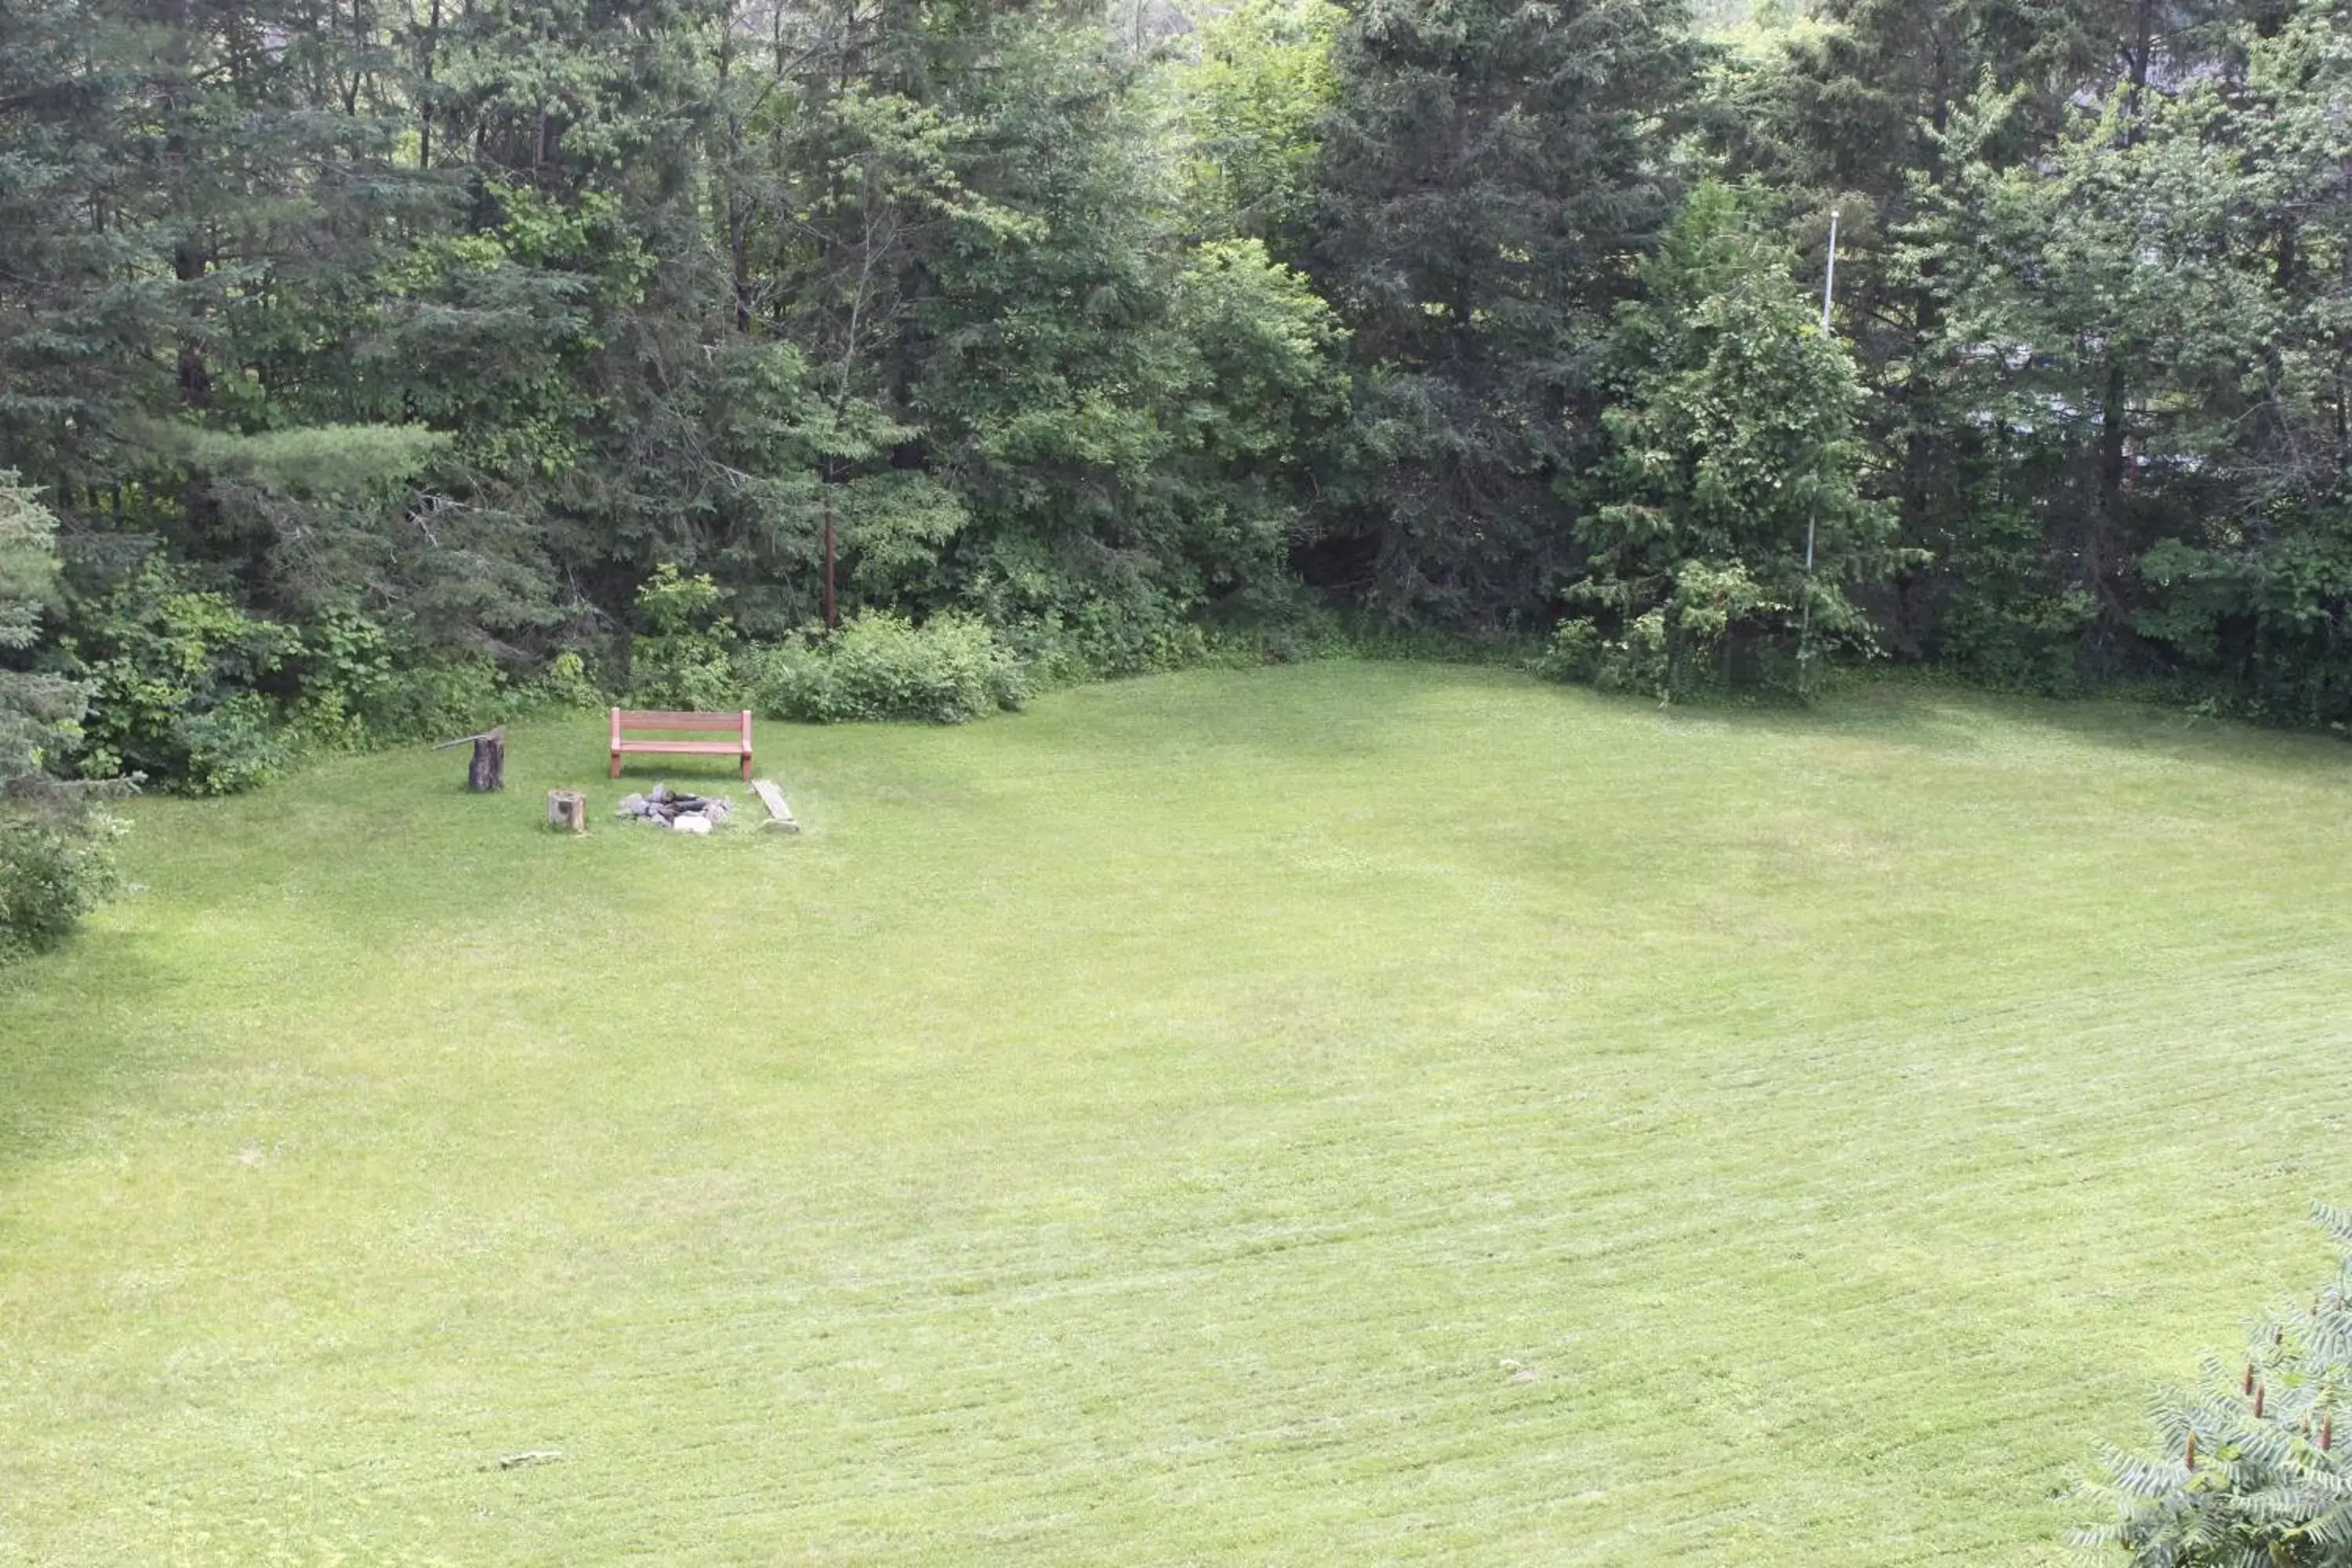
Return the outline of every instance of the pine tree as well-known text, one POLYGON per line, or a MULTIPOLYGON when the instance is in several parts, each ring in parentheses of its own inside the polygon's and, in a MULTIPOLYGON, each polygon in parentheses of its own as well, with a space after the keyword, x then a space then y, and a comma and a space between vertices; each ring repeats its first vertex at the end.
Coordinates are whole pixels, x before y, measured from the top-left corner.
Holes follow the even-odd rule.
MULTIPOLYGON (((1841 210, 1842 280, 1837 329, 1854 352, 1867 390, 1864 426, 1876 489, 1899 506, 1904 542, 1948 563, 1979 554, 1976 526, 2010 516, 1997 463, 1965 394, 1942 374, 1951 348, 1945 339, 1952 271, 1989 258, 1981 235, 1920 231, 1920 219, 1969 162, 1997 171, 2029 166, 2054 142, 2069 99, 2109 72, 2126 25, 2111 0, 1828 0, 1759 48, 1730 58, 1717 77, 1704 119, 1725 173, 1778 191, 1810 270, 1823 264, 1830 209, 1841 210), (2007 107, 1996 129, 1974 136, 1964 157, 1953 152, 1955 128, 1979 90, 1999 96, 2007 107)), ((1950 579, 1931 572, 1903 574, 1889 628, 1897 645, 1914 652, 1933 646, 1950 579)))
POLYGON ((1966 415, 1998 501, 1954 525, 1943 652, 1978 675, 2058 685, 2076 668, 2166 673, 2247 710, 2293 721, 2343 723, 2352 713, 2352 503, 2345 312, 2352 295, 2352 142, 2342 111, 2352 67, 2342 0, 2326 0, 2207 40, 2212 68, 2159 89, 2126 68, 2030 167, 1975 156, 1989 125, 2014 110, 2002 94, 1964 108, 1953 121, 1950 172, 1914 229, 1943 264, 1936 280, 1942 326, 1920 353, 1952 427, 1966 415))
POLYGON ((1629 292, 1631 262, 1653 241, 1670 207, 1660 174, 1664 117, 1674 113, 1694 60, 1675 0, 1374 0, 1351 13, 1337 42, 1338 104, 1325 132, 1311 271, 1353 334, 1360 440, 1357 466, 1333 493, 1311 570, 1401 614, 1433 614, 1464 625, 1538 616, 1575 560, 1564 484, 1596 448, 1598 403, 1593 374, 1612 305, 1629 292))
POLYGON ((129 172, 135 154, 129 121, 136 40, 121 17, 74 0, 19 0, 0 8, 0 458, 35 476, 57 495, 109 491, 121 473, 102 442, 123 411, 153 400, 157 388, 156 323, 164 305, 153 275, 142 268, 157 243, 146 218, 131 205, 139 186, 129 172))
POLYGON ((58 597, 55 519, 15 473, 0 468, 0 964, 22 952, 52 946, 114 887, 114 873, 108 849, 113 827, 96 805, 103 786, 71 783, 59 776, 56 766, 85 711, 89 691, 83 684, 41 668, 37 661, 46 617, 58 597))
POLYGON ((1803 691, 1811 661, 1827 647, 1871 645, 1868 626, 1849 594, 1883 578, 1895 562, 1891 510, 1859 495, 1861 451, 1853 435, 1862 399, 1851 358, 1822 331, 1794 275, 1794 254, 1726 187, 1710 181, 1696 189, 1656 255, 1642 265, 1643 300, 1622 310, 1611 365, 1618 397, 1604 415, 1611 449, 1591 481, 1578 533, 1590 553, 1587 577, 1568 596, 1593 618, 1570 620, 1559 636, 1562 672, 1675 696, 1701 687, 1771 686, 1803 691))

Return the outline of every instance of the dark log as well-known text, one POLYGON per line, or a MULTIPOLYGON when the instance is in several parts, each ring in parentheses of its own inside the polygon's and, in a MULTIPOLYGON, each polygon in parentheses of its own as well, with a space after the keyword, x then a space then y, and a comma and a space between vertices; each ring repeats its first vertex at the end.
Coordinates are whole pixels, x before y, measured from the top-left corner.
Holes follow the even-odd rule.
POLYGON ((488 793, 503 790, 506 731, 501 727, 473 739, 473 750, 467 782, 468 791, 475 793, 488 793))

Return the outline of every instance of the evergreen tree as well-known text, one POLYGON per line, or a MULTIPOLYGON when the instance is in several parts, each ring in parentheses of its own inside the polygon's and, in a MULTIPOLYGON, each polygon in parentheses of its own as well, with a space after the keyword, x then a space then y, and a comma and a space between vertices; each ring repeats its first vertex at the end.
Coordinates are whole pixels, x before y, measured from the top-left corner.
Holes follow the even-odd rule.
MULTIPOLYGON (((1828 0, 1758 47, 1727 58, 1712 84, 1704 118, 1725 172, 1780 192, 1809 270, 1823 264, 1829 210, 1840 209, 1843 263, 1837 330, 1853 347, 1867 390, 1862 434, 1871 450, 1873 487, 1900 507, 1903 540, 1936 563, 1990 562, 1977 526, 2011 516, 1975 407, 1948 376, 1947 297, 1953 272, 1990 259, 1983 235, 1918 227, 1965 163, 1997 170, 2029 167, 2054 140, 2069 99, 2109 72, 2124 24, 2107 0, 1828 0), (2009 109, 1958 158, 1951 144, 1957 121, 1981 89, 2000 97, 2009 109)), ((1916 653, 1935 647, 1952 581, 1948 572, 1902 573, 1888 626, 1897 645, 1916 653)))
POLYGON ((149 212, 133 103, 144 37, 120 12, 81 0, 26 0, 0 7, 0 460, 37 477, 57 501, 110 495, 124 471, 117 447, 122 414, 159 401, 166 298, 152 260, 164 246, 149 212))
POLYGON ((1643 300, 1622 310, 1612 364, 1618 397, 1603 416, 1612 442, 1578 525, 1590 574, 1568 592, 1570 602, 1595 614, 1566 623, 1556 647, 1564 672, 1673 695, 1708 686, 1805 685, 1807 665, 1823 647, 1870 644, 1867 627, 1848 590, 1882 578, 1894 563, 1890 510, 1859 496, 1860 453, 1853 434, 1862 398, 1850 358, 1823 334, 1793 276, 1794 254, 1748 214, 1729 188, 1710 181, 1696 189, 1656 255, 1642 265, 1643 300))
POLYGON ((1118 605, 1121 614, 1161 621, 1279 574, 1291 518, 1288 497, 1267 486, 1292 452, 1299 427, 1339 408, 1321 354, 1333 335, 1322 304, 1255 244, 1215 246, 1190 258, 1172 220, 1172 172, 1155 155, 1153 104, 1122 64, 1087 36, 1056 30, 1037 33, 968 104, 978 134, 960 183, 1013 218, 940 256, 920 315, 925 352, 915 393, 940 465, 973 517, 957 562, 969 588, 1002 614, 1083 613, 1090 601, 1118 605))
POLYGON ((58 766, 76 734, 89 695, 86 686, 43 668, 40 658, 45 616, 53 611, 58 593, 54 518, 16 474, 0 469, 0 964, 24 952, 53 945, 111 889, 115 879, 108 847, 112 826, 96 807, 97 787, 60 778, 58 766))
POLYGON ((1352 12, 1337 42, 1338 104, 1325 130, 1312 272, 1352 332, 1360 428, 1357 457, 1324 511, 1325 536, 1308 559, 1316 576, 1404 614, 1434 615, 1458 624, 1522 621, 1538 614, 1575 563, 1567 482, 1596 449, 1599 403, 1594 374, 1612 306, 1628 291, 1631 260, 1652 242, 1669 208, 1658 172, 1663 118, 1675 111, 1694 59, 1673 0, 1375 0, 1352 12))
POLYGON ((2243 73, 2200 81, 2161 107, 2145 141, 2155 188, 2164 193, 2163 247, 2152 258, 2143 218, 2137 258, 2181 312, 2148 335, 2156 385, 2135 431, 2164 503, 2162 537, 2132 563, 2141 589, 2133 627, 2243 710, 2291 723, 2352 724, 2352 6, 2340 0, 2307 0, 2284 17, 2263 15, 2230 39, 2243 73))
POLYGON ((2346 553, 2345 315, 2352 235, 2342 102, 2352 71, 2342 5, 2330 2, 2219 36, 2212 69, 2160 90, 2127 73, 2085 109, 2038 165, 2000 167, 1969 153, 2011 104, 1991 97, 1954 122, 1955 171, 1917 226, 1948 260, 1940 282, 1942 395, 1972 411, 2000 501, 1961 533, 1944 639, 1947 652, 1990 676, 2057 662, 2032 643, 2078 632, 2090 672, 2161 670, 2251 710, 2297 721, 2340 722, 2352 714, 2352 684, 2342 674, 2352 558, 2346 553))

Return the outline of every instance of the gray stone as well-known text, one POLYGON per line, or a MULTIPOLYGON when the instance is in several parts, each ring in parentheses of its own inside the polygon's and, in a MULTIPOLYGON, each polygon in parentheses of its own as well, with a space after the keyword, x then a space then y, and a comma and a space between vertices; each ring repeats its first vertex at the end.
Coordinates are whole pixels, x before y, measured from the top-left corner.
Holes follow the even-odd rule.
POLYGON ((672 826, 676 831, 698 835, 709 835, 711 830, 711 822, 707 816, 687 813, 677 817, 672 826))
POLYGON ((647 803, 644 795, 633 793, 622 798, 619 802, 617 807, 618 812, 625 815, 636 816, 644 815, 647 803))

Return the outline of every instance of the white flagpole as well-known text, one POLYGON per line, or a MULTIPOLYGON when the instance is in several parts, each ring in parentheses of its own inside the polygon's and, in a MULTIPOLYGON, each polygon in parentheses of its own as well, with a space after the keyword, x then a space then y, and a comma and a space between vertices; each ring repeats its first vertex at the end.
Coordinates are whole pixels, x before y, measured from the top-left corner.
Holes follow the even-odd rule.
POLYGON ((1822 328, 1826 336, 1831 327, 1831 310, 1835 271, 1836 249, 1840 212, 1833 208, 1831 218, 1827 265, 1825 270, 1822 321, 1822 328))
MULTIPOLYGON (((1801 696, 1809 692, 1811 659, 1810 627, 1819 502, 1816 495, 1809 510, 1804 563, 1806 577, 1805 595, 1801 611, 1799 658, 1799 684, 1801 696)), ((1840 211, 1833 207, 1831 216, 1827 260, 1822 295, 1821 327, 1825 339, 1830 333, 1840 211)))
MULTIPOLYGON (((1821 328, 1825 338, 1830 334, 1840 212, 1833 208, 1831 216, 1827 260, 1822 296, 1821 328)), ((1809 575, 1814 570, 1816 516, 1809 516, 1805 559, 1805 568, 1809 575)))

